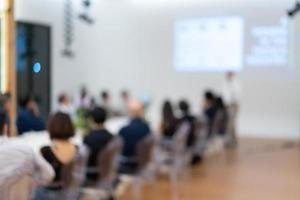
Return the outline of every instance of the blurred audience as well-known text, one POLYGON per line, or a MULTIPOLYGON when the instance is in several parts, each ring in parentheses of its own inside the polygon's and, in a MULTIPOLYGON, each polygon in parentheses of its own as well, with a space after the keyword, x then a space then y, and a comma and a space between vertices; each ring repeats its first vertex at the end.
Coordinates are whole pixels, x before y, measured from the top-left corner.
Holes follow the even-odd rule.
POLYGON ((227 130, 228 122, 229 118, 226 106, 224 104, 222 97, 217 97, 216 100, 216 108, 217 110, 215 118, 215 124, 216 130, 218 135, 225 136, 226 133, 227 135, 227 130))
POLYGON ((4 110, 0 110, 0 170, 0 199, 11 199, 26 200, 30 198, 31 194, 31 189, 36 186, 39 185, 47 184, 52 181, 54 176, 54 172, 52 168, 40 155, 35 153, 31 147, 25 145, 15 139, 6 138, 6 113, 4 110))
POLYGON ((167 139, 171 139, 176 131, 177 128, 179 124, 179 119, 176 118, 171 102, 167 100, 167 101, 164 102, 162 108, 162 120, 160 126, 160 132, 161 132, 163 137, 167 139))
POLYGON ((9 135, 11 134, 10 127, 10 120, 9 115, 11 108, 12 103, 11 100, 11 94, 9 93, 3 93, 5 94, 0 94, 0 108, 4 110, 5 111, 7 115, 6 116, 7 133, 9 135))
POLYGON ((59 95, 58 100, 59 105, 58 106, 58 111, 69 115, 72 118, 76 117, 75 116, 75 109, 73 105, 72 104, 70 97, 65 93, 61 93, 63 94, 59 95))
POLYGON ((204 113, 205 121, 207 132, 207 136, 208 138, 212 137, 213 133, 214 124, 215 116, 217 112, 216 102, 216 98, 214 93, 211 91, 209 90, 204 93, 204 102, 203 109, 204 113))
POLYGON ((88 162, 88 170, 87 177, 89 180, 96 181, 98 178, 98 170, 97 166, 98 162, 98 156, 99 154, 113 138, 113 135, 108 131, 104 128, 104 123, 106 119, 107 115, 106 110, 100 107, 96 107, 91 111, 90 115, 92 122, 92 130, 84 139, 84 143, 88 146, 90 150, 90 154, 88 162))
POLYGON ((120 115, 124 116, 128 116, 128 105, 130 98, 130 96, 127 90, 123 90, 123 92, 122 90, 120 96, 121 100, 120 107, 119 109, 120 115))
POLYGON ((40 113, 37 102, 36 101, 33 97, 29 96, 20 101, 20 106, 18 110, 17 122, 17 126, 19 134, 22 134, 26 132, 33 131, 40 131, 45 130, 45 124, 43 119, 41 118, 40 113))
POLYGON ((88 109, 90 108, 91 100, 90 96, 89 95, 88 91, 85 86, 82 86, 80 90, 79 95, 76 97, 75 102, 76 107, 77 111, 79 109, 88 109))
POLYGON ((190 111, 190 107, 189 103, 185 100, 180 100, 179 105, 179 109, 181 113, 181 115, 180 122, 182 123, 187 122, 190 126, 190 130, 188 136, 187 143, 187 147, 192 147, 194 143, 195 135, 195 129, 196 117, 191 114, 190 111))
POLYGON ((63 186, 63 168, 68 165, 72 162, 79 151, 78 147, 70 142, 70 138, 74 136, 75 131, 70 118, 69 115, 59 112, 50 117, 47 127, 50 136, 51 142, 50 146, 45 146, 41 148, 41 153, 43 157, 47 160, 54 169, 55 173, 55 177, 52 183, 45 187, 38 189, 36 195, 36 200, 41 199, 45 200, 50 199, 60 199, 62 194, 63 186))
POLYGON ((126 159, 121 162, 120 171, 122 173, 134 173, 137 167, 137 163, 134 159, 136 156, 136 148, 138 143, 148 135, 152 133, 149 126, 147 122, 143 119, 144 114, 144 110, 143 105, 140 101, 134 99, 129 101, 128 105, 129 113, 131 120, 129 124, 121 129, 119 133, 119 135, 123 138, 124 142, 124 147, 122 152, 122 156, 128 159, 126 159))
POLYGON ((112 105, 110 93, 107 91, 105 90, 101 92, 100 97, 100 106, 105 109, 108 117, 112 117, 114 114, 113 106, 112 105))

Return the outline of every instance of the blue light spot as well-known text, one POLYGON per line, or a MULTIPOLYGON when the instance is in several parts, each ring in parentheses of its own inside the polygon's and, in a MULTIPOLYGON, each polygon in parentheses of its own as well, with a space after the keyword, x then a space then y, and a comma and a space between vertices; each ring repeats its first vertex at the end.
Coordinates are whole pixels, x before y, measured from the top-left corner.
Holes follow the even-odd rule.
POLYGON ((41 68, 41 64, 37 62, 37 64, 36 62, 33 66, 33 72, 37 74, 38 73, 40 72, 42 67, 41 68))

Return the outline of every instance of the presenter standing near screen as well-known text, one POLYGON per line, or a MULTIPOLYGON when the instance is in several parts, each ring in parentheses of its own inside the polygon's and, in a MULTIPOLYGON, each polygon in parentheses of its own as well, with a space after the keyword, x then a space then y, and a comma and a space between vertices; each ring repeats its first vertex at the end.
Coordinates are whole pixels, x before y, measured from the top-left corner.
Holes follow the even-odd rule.
POLYGON ((228 72, 226 75, 226 79, 222 87, 222 95, 226 104, 229 115, 228 127, 227 130, 229 138, 228 139, 228 144, 227 142, 228 147, 235 147, 237 144, 237 132, 236 130, 238 111, 239 113, 241 95, 242 89, 241 84, 236 75, 234 72, 228 72))

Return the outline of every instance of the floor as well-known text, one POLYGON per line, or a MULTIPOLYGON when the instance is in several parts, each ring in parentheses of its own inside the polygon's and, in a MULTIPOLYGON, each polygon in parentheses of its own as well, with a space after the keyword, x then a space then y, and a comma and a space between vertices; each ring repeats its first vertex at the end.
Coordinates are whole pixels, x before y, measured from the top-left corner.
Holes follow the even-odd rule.
MULTIPOLYGON (((228 150, 205 159, 203 163, 193 168, 190 173, 181 178, 180 182, 179 197, 180 200, 272 200, 300 200, 300 144, 285 141, 273 140, 242 139, 237 150, 228 150)), ((152 183, 145 184, 142 190, 142 195, 141 199, 146 200, 161 200, 172 199, 171 185, 167 177, 157 179, 152 183)), ((120 200, 125 200, 134 199, 129 188, 120 200)))

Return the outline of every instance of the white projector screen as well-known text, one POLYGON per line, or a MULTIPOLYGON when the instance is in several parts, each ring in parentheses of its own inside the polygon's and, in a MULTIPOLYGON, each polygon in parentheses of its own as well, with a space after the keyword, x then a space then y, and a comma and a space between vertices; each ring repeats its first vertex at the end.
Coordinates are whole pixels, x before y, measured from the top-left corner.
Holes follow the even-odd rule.
POLYGON ((173 63, 176 70, 181 71, 193 72, 198 71, 238 71, 246 69, 263 68, 268 69, 273 68, 282 69, 288 65, 288 21, 281 12, 268 16, 269 18, 260 17, 259 11, 257 16, 250 15, 232 16, 206 17, 186 18, 180 19, 175 22, 174 33, 174 48, 173 63))
POLYGON ((219 17, 215 18, 206 18, 182 20, 176 23, 175 32, 175 68, 180 71, 223 71, 232 70, 237 71, 242 68, 243 46, 243 19, 240 17, 219 17))

